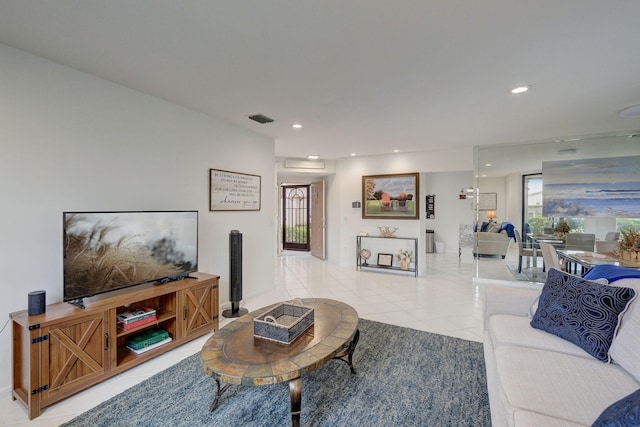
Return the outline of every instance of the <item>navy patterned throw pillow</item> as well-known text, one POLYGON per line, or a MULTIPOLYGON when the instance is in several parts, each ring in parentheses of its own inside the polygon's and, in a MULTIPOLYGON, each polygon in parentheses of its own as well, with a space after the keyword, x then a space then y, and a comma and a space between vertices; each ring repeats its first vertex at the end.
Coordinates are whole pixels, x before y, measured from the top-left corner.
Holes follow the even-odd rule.
POLYGON ((597 359, 606 362, 611 362, 608 352, 616 332, 620 316, 635 297, 635 292, 632 288, 616 287, 596 283, 551 268, 547 274, 547 280, 542 290, 539 300, 538 307, 530 323, 532 327, 554 334, 577 345, 597 359))
POLYGON ((598 418, 593 424, 592 427, 612 427, 616 426, 621 427, 625 427, 640 426, 640 388, 634 392, 620 400, 614 403, 604 410, 598 418))

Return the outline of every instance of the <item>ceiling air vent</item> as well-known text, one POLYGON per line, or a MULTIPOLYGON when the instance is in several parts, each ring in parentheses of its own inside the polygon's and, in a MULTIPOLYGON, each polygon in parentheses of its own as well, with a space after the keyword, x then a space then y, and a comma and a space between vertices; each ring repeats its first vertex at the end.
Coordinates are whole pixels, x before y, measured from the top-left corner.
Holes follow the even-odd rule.
POLYGON ((260 114, 255 114, 257 115, 252 115, 248 117, 248 118, 257 122, 261 124, 265 124, 273 122, 274 120, 264 115, 260 114))

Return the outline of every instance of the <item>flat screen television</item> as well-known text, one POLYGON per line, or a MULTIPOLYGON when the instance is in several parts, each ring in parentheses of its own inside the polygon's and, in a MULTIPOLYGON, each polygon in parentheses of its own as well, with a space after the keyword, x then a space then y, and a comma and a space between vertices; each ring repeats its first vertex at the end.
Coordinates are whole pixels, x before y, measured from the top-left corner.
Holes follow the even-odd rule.
POLYGON ((63 255, 64 261, 63 300, 82 306, 83 298, 149 282, 166 282, 189 277, 189 273, 196 272, 198 268, 198 211, 130 211, 126 212, 63 212, 63 255))

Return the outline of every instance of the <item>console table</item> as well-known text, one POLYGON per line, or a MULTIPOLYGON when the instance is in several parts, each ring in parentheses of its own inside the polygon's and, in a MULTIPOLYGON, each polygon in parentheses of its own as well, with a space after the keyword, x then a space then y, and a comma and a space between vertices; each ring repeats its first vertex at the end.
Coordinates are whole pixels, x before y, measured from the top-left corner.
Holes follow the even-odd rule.
MULTIPOLYGON (((403 272, 412 272, 416 278, 418 275, 418 238, 410 237, 393 237, 371 236, 356 236, 356 254, 357 260, 356 265, 358 270, 365 268, 400 271, 403 272), (413 242, 413 251, 414 267, 410 267, 406 270, 395 266, 382 266, 375 264, 370 264, 363 260, 361 255, 362 247, 362 239, 382 239, 388 241, 392 241, 396 242, 400 240, 413 242)), ((389 253, 395 257, 396 253, 399 248, 395 247, 389 253)))

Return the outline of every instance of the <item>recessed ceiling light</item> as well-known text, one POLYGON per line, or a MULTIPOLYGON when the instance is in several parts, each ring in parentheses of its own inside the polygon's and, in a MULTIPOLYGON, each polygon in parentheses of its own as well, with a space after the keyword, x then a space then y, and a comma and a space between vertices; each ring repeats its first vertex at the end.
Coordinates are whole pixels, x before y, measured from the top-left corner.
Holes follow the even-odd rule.
POLYGON ((513 94, 519 94, 527 92, 531 87, 530 85, 525 85, 527 86, 521 86, 511 89, 510 93, 511 92, 513 94))
POLYGON ((493 165, 491 163, 487 163, 483 166, 487 167, 491 167, 493 165))
POLYGON ((293 125, 292 123, 292 128, 297 129, 301 129, 303 127, 302 124, 298 123, 294 123, 293 125))
POLYGON ((320 157, 317 155, 309 155, 308 154, 307 159, 314 160, 318 159, 320 157))
POLYGON ((352 156, 356 156, 356 153, 353 152, 349 154, 352 156))
POLYGON ((400 151, 398 149, 394 149, 393 151, 394 153, 398 153, 400 151))

